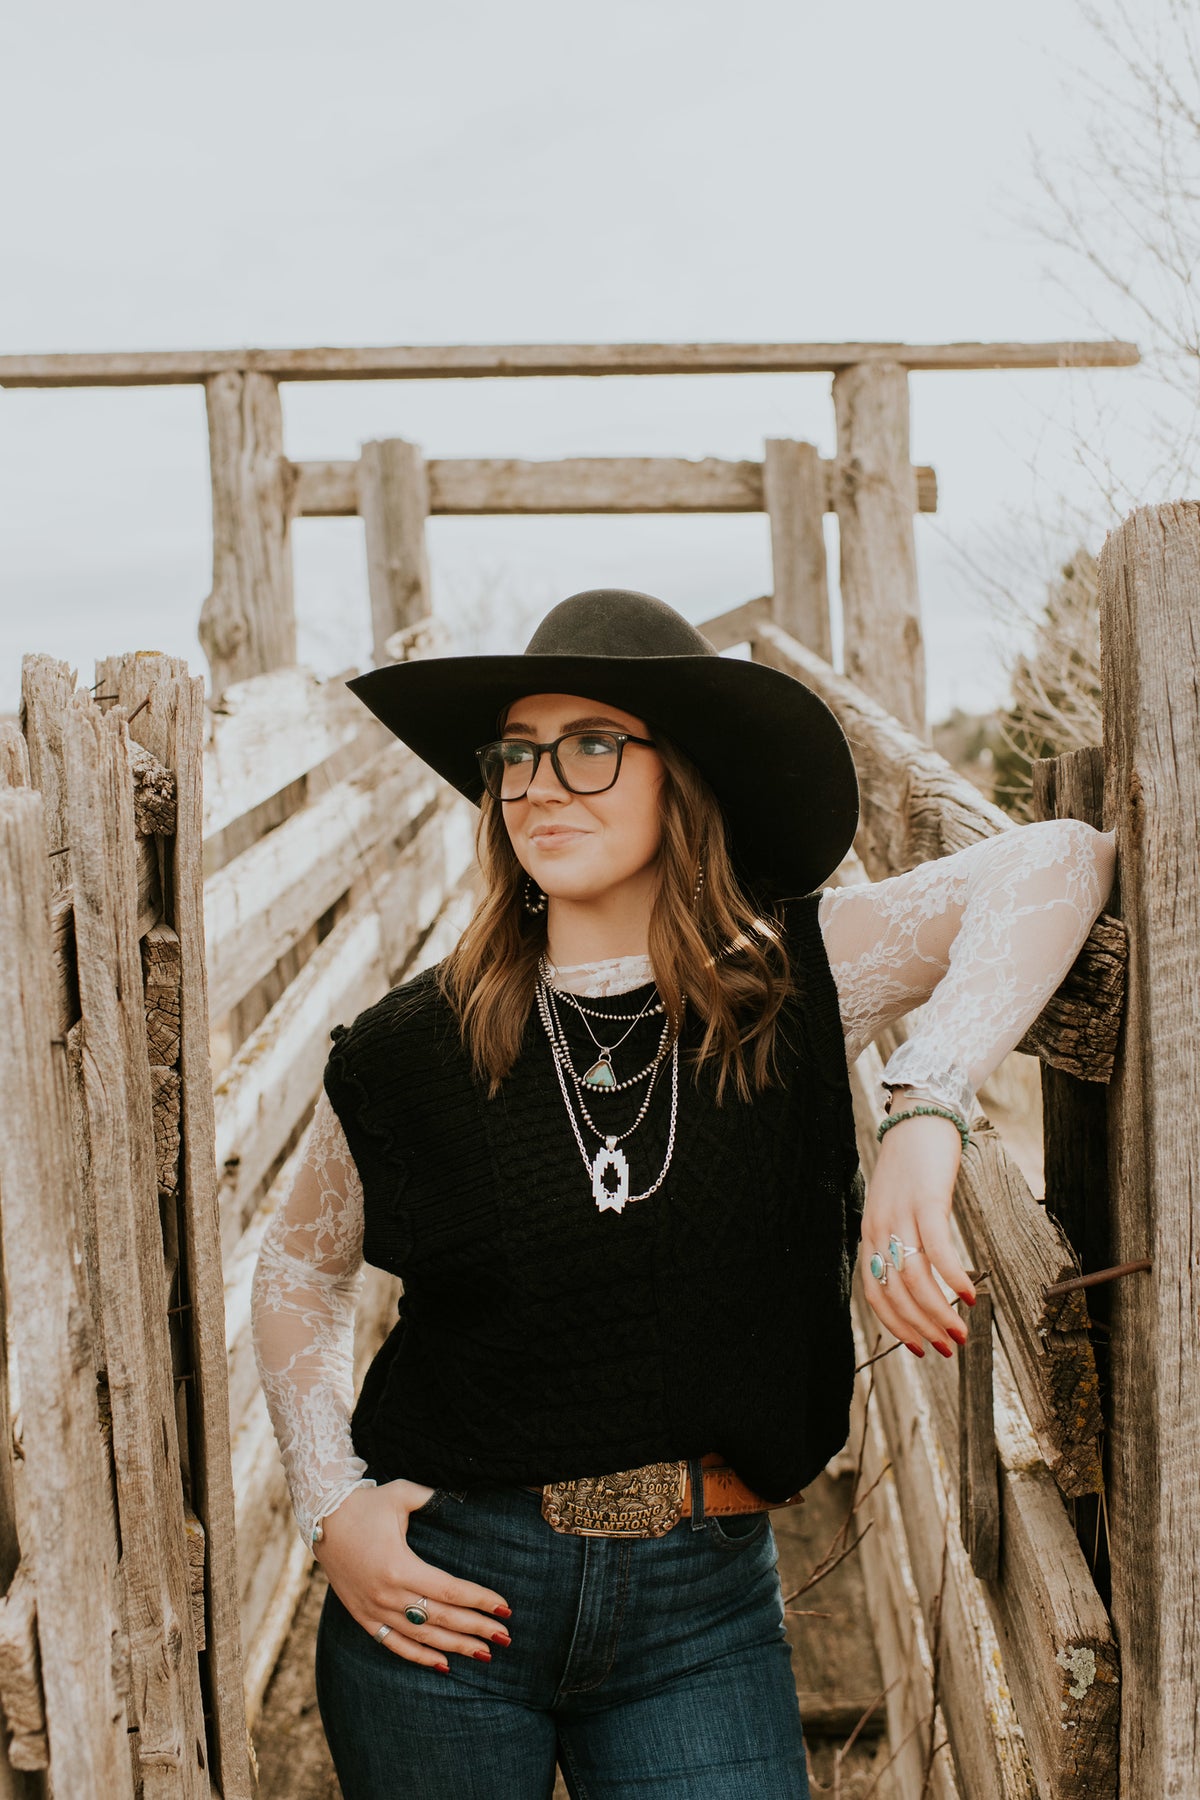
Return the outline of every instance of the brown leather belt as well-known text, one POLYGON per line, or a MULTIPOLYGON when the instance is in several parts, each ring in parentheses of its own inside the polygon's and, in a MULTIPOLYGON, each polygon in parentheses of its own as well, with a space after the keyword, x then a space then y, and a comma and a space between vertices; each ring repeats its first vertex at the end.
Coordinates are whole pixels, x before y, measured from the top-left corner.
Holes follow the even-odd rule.
MULTIPOLYGON (((662 1536, 691 1512, 693 1496, 688 1462, 681 1461, 655 1464, 602 1476, 577 1478, 528 1489, 542 1496, 542 1514, 554 1529, 565 1534, 640 1538, 662 1536)), ((804 1496, 799 1493, 782 1502, 769 1502, 758 1496, 716 1452, 702 1457, 703 1509, 706 1516, 740 1514, 799 1504, 804 1496)))

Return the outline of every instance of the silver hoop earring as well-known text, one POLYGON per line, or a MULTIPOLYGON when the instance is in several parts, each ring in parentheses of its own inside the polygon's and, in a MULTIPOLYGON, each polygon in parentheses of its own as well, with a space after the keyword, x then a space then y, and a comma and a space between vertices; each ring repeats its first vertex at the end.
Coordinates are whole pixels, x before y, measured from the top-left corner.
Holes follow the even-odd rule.
POLYGON ((548 903, 546 894, 537 886, 532 877, 527 876, 523 893, 523 904, 525 912, 534 918, 545 913, 548 903))

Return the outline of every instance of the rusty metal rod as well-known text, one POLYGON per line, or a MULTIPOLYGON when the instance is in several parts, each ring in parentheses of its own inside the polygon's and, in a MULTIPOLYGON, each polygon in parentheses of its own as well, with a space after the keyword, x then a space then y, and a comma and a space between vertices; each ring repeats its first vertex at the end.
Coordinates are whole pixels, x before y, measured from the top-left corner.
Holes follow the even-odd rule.
POLYGON ((1098 1286, 1135 1272, 1152 1270, 1151 1259, 1138 1259, 1105 1269, 1078 1276, 1045 1287, 1043 1291, 1046 1298, 1061 1296, 1077 1290, 1098 1286))

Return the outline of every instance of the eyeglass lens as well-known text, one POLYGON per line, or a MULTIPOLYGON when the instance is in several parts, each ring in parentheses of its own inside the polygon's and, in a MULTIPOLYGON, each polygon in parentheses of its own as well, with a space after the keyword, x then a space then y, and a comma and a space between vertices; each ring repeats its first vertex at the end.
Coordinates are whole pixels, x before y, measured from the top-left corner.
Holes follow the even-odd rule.
MULTIPOLYGON (((621 745, 617 735, 603 732, 573 733, 557 741, 556 760, 563 783, 570 791, 581 794, 602 792, 614 784, 619 766, 621 745)), ((538 758, 538 747, 526 740, 510 739, 492 745, 482 754, 481 762, 486 785, 495 799, 511 800, 523 797, 530 785, 538 758)))

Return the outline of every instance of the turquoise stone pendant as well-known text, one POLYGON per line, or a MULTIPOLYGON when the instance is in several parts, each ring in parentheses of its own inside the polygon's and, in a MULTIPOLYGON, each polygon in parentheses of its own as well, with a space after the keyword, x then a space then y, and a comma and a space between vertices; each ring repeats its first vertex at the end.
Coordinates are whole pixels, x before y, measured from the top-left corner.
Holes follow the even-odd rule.
POLYGON ((613 1089, 616 1085, 616 1079, 611 1064, 608 1051, 604 1050, 597 1061, 588 1069, 582 1077, 583 1084, 594 1089, 613 1089))

